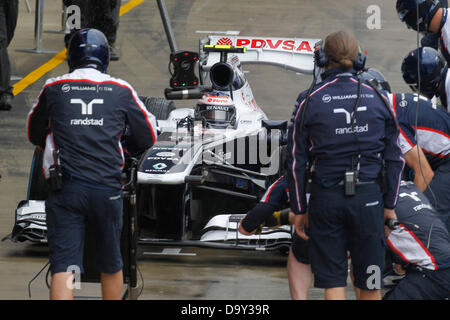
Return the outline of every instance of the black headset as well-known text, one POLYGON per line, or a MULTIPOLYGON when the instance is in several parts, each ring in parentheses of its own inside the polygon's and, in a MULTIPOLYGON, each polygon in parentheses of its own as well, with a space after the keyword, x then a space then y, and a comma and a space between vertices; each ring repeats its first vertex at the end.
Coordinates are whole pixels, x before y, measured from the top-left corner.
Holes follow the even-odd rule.
MULTIPOLYGON (((318 67, 323 68, 327 66, 328 64, 328 59, 324 50, 324 40, 321 40, 315 44, 315 49, 314 53, 315 63, 318 67)), ((355 61, 353 61, 354 68, 356 71, 360 71, 364 70, 365 65, 366 61, 366 55, 360 51, 357 56, 355 61)))
MULTIPOLYGON (((315 45, 314 50, 315 48, 314 55, 314 67, 325 68, 328 64, 328 59, 324 50, 324 40, 319 40, 315 45)), ((314 77, 310 87, 308 91, 306 99, 305 104, 302 111, 300 131, 304 130, 303 129, 303 125, 304 117, 310 98, 312 91, 316 84, 316 75, 314 71, 314 77)), ((360 51, 357 56, 356 60, 354 62, 354 69, 358 72, 363 71, 365 67, 366 59, 366 55, 360 51)), ((358 100, 360 98, 358 95, 358 100)))

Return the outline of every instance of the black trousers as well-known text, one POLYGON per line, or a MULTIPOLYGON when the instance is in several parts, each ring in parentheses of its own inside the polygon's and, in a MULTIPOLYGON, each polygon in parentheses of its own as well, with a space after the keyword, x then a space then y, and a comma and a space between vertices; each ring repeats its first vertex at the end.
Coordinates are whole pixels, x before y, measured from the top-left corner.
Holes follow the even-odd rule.
POLYGON ((17 22, 18 12, 18 0, 2 0, 0 3, 0 95, 7 93, 12 93, 12 88, 10 84, 11 71, 10 62, 8 54, 7 49, 13 37, 17 22))
POLYGON ((424 270, 420 271, 412 269, 407 271, 406 276, 390 291, 382 298, 385 300, 442 300, 450 298, 450 268, 434 271, 424 270))
MULTIPOLYGON (((68 7, 71 5, 76 5, 80 7, 81 13, 81 28, 94 28, 102 31, 105 35, 110 45, 115 44, 117 32, 119 25, 119 17, 121 2, 121 0, 63 0, 64 5, 68 7)), ((65 39, 66 47, 71 35, 67 35, 65 39)), ((72 33, 76 31, 72 29, 72 33)))

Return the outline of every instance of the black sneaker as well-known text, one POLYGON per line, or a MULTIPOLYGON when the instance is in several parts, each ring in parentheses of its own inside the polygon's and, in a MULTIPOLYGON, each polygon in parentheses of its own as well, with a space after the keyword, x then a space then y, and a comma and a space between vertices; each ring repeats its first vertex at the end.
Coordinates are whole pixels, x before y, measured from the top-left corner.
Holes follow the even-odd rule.
POLYGON ((0 110, 8 111, 12 109, 12 103, 13 97, 11 94, 5 93, 0 97, 0 110))
POLYGON ((111 45, 110 46, 110 60, 113 61, 118 61, 120 58, 119 48, 117 46, 111 45))

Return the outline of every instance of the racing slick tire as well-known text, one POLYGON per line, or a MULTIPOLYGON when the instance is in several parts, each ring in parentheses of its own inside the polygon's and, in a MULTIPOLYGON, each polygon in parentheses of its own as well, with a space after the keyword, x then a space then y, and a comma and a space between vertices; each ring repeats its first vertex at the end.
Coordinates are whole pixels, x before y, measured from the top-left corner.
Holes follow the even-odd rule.
POLYGON ((166 120, 169 116, 170 112, 171 112, 176 108, 174 102, 161 98, 149 97, 141 96, 140 98, 141 100, 144 104, 149 112, 153 114, 156 118, 158 120, 166 120))
POLYGON ((43 157, 43 151, 38 148, 35 148, 32 161, 30 172, 28 188, 28 192, 27 199, 30 200, 46 200, 48 194, 49 188, 44 176, 42 169, 43 157))

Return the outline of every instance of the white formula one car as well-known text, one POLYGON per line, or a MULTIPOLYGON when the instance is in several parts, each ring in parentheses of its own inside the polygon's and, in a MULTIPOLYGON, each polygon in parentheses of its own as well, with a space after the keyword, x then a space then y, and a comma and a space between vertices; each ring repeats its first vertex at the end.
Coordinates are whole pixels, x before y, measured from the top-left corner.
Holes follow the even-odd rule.
MULTIPOLYGON (((198 55, 200 80, 198 85, 187 89, 179 88, 166 89, 166 97, 170 99, 195 98, 210 97, 210 108, 220 106, 220 101, 215 102, 214 96, 208 96, 209 91, 231 97, 236 110, 234 122, 225 127, 217 127, 217 118, 199 117, 198 108, 182 108, 171 111, 166 120, 159 120, 158 125, 161 132, 157 142, 145 155, 139 167, 137 176, 138 188, 138 208, 141 230, 140 243, 153 243, 218 247, 266 250, 289 246, 292 231, 287 225, 276 229, 264 228, 261 234, 254 236, 244 236, 237 231, 239 221, 259 200, 267 188, 282 172, 283 157, 286 141, 287 121, 271 121, 257 104, 242 68, 243 64, 257 63, 273 65, 303 73, 313 73, 313 49, 317 39, 300 39, 229 36, 209 36, 200 40, 200 51, 198 55)), ((194 54, 190 52, 180 52, 171 55, 173 59, 194 54)), ((170 84, 180 82, 173 78, 170 84)), ((197 82, 195 76, 191 82, 197 82)))
MULTIPOLYGON (((291 229, 288 225, 275 229, 263 228, 262 233, 254 236, 244 236, 237 231, 239 221, 259 200, 269 185, 281 175, 287 130, 287 121, 271 121, 257 104, 242 68, 242 64, 267 64, 306 74, 312 74, 314 68, 313 51, 318 39, 305 39, 262 37, 228 36, 213 35, 200 39, 199 53, 177 50, 166 12, 161 12, 172 51, 170 58, 173 69, 170 89, 165 90, 166 99, 141 97, 146 107, 157 117, 159 134, 157 141, 140 159, 137 169, 136 186, 136 204, 138 220, 138 244, 205 246, 223 248, 269 250, 284 248, 290 244, 291 229), (218 95, 231 99, 235 111, 231 120, 214 99, 218 95), (196 98, 192 108, 175 108, 171 100, 196 98), (197 100, 202 98, 211 112, 198 112, 197 100), (199 78, 195 74, 194 70, 198 70, 199 78), (230 120, 226 123, 217 120, 230 120)), ((14 241, 45 241, 45 219, 38 221, 40 236, 36 236, 36 223, 34 213, 42 217, 45 184, 39 176, 38 164, 42 156, 37 152, 34 158, 27 201, 21 202, 16 212, 16 222, 12 234, 7 236, 14 241)))

